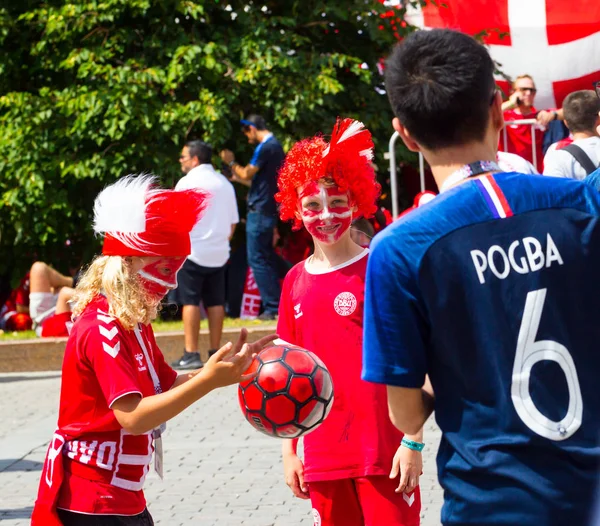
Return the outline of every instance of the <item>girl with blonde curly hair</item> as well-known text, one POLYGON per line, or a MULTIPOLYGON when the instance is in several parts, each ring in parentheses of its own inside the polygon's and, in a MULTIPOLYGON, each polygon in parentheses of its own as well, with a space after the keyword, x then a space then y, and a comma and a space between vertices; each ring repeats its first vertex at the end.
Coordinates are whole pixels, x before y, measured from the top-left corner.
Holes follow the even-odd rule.
POLYGON ((48 450, 32 520, 33 526, 126 525, 152 525, 153 521, 147 509, 142 487, 154 452, 155 471, 162 477, 162 436, 167 421, 213 390, 249 378, 244 374, 259 349, 275 337, 266 337, 253 344, 246 344, 246 330, 242 331, 236 344, 228 343, 213 355, 202 369, 180 376, 168 365, 156 343, 150 322, 157 316, 160 300, 177 284, 176 275, 190 252, 189 234, 205 206, 207 196, 195 190, 176 191, 157 188, 155 178, 148 176, 129 176, 108 187, 96 198, 94 210, 94 231, 104 235, 103 254, 94 260, 78 284, 74 298, 74 322, 64 355, 58 425, 48 450))

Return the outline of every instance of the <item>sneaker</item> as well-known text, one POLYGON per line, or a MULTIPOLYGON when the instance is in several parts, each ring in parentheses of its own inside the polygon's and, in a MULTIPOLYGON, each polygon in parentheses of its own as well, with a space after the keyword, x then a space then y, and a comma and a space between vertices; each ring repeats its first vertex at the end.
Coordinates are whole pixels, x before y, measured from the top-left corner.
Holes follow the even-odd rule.
POLYGON ((188 352, 184 350, 183 356, 179 359, 171 363, 172 367, 180 369, 197 369, 203 367, 203 363, 198 352, 188 352))
POLYGON ((209 358, 213 356, 218 350, 219 349, 212 349, 208 351, 208 356, 209 358))
POLYGON ((278 314, 266 311, 259 315, 257 319, 261 321, 273 321, 277 320, 277 315, 278 314))

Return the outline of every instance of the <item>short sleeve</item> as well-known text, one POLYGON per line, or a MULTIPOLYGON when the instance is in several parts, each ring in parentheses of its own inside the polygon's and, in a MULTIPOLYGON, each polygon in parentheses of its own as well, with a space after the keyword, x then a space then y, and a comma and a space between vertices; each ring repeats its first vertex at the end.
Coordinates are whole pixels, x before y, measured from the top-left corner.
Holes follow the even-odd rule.
POLYGON ((261 168, 263 164, 265 149, 264 143, 260 143, 255 149, 252 158, 248 164, 258 167, 256 168, 261 168))
POLYGON ((236 196, 234 187, 230 183, 230 202, 229 206, 231 213, 230 223, 233 225, 239 223, 239 213, 238 209, 236 196))
POLYGON ((179 191, 187 189, 185 181, 185 179, 187 178, 183 177, 182 178, 178 180, 175 186, 174 190, 179 191))
POLYGON ((284 280, 279 306, 277 329, 277 333, 281 339, 290 344, 296 344, 295 319, 293 313, 293 302, 291 296, 291 284, 293 283, 292 270, 287 275, 284 280))
POLYGON ((596 190, 600 190, 600 168, 588 175, 584 180, 585 183, 591 186, 596 190))
POLYGON ((391 237, 384 237, 372 250, 368 261, 365 296, 363 353, 363 363, 362 378, 368 381, 401 387, 414 388, 422 388, 427 370, 426 359, 427 325, 414 271, 409 262, 404 259, 395 245, 397 240, 391 237))
POLYGON ((164 392, 168 391, 173 385, 178 375, 178 374, 171 366, 166 363, 163 353, 157 345, 153 331, 150 326, 148 333, 148 339, 152 347, 152 357, 154 366, 161 386, 161 390, 164 392))
POLYGON ((92 326, 86 331, 83 352, 93 369, 102 392, 109 408, 119 398, 127 394, 138 394, 142 397, 142 389, 138 382, 137 369, 127 338, 123 337, 122 328, 114 321, 106 323, 101 322, 92 326))
POLYGON ((557 177, 572 178, 575 174, 569 172, 568 166, 571 165, 571 155, 567 152, 555 149, 553 150, 549 150, 544 158, 544 166, 543 175, 557 177))
POLYGON ((27 306, 29 305, 29 296, 28 292, 23 285, 24 284, 21 284, 16 291, 15 299, 15 303, 16 305, 27 306))

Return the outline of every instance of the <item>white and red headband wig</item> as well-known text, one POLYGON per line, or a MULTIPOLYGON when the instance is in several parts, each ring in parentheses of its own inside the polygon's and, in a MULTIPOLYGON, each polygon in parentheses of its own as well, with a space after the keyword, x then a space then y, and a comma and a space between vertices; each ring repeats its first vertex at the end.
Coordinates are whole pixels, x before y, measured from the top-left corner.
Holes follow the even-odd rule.
POLYGON ((377 211, 376 201, 381 189, 377 181, 371 162, 373 155, 373 143, 370 133, 361 122, 347 118, 342 120, 338 118, 331 135, 329 144, 319 135, 309 139, 305 139, 295 144, 287 155, 284 163, 279 173, 278 182, 279 191, 274 198, 280 203, 280 216, 282 220, 294 220, 294 228, 300 228, 301 222, 296 215, 298 208, 298 189, 311 182, 326 178, 332 178, 341 191, 349 191, 351 203, 357 208, 356 217, 363 216, 368 218, 377 211))
POLYGON ((162 256, 187 257, 191 250, 189 234, 201 215, 207 204, 207 194, 196 190, 187 190, 179 191, 163 189, 157 186, 157 178, 149 175, 131 175, 122 178, 102 191, 95 200, 93 229, 96 234, 104 235, 102 254, 120 256, 162 256))

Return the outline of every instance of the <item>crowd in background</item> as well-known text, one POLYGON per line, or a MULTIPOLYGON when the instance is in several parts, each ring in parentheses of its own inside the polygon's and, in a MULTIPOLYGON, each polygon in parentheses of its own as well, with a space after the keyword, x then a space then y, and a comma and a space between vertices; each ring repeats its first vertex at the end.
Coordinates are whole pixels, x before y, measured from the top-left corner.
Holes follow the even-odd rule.
MULTIPOLYGON (((193 139, 185 144, 179 158, 182 175, 175 189, 200 188, 212 194, 213 205, 191 234, 192 253, 179 275, 179 286, 169 294, 163 314, 165 319, 183 318, 185 336, 184 355, 173 365, 181 367, 199 367, 198 333, 202 316, 207 319, 210 332, 209 356, 218 348, 225 316, 274 320, 277 315, 281 282, 290 268, 310 255, 313 249, 311 238, 304 229, 295 230, 278 221, 275 197, 277 190, 277 173, 285 157, 284 150, 261 115, 251 114, 240 121, 241 131, 255 150, 247 165, 240 164, 231 150, 219 151, 220 166, 216 169, 212 162, 217 156, 208 142, 193 139), (245 213, 238 211, 242 186, 249 187, 245 204, 245 213), (237 228, 239 241, 232 251, 231 241, 237 228)), ((551 108, 539 111, 535 106, 536 88, 534 78, 525 74, 515 78, 511 95, 503 104, 505 131, 500 137, 498 162, 502 170, 569 178, 582 180, 597 170, 600 164, 600 87, 597 82, 594 89, 575 92, 566 97, 561 108, 551 108)), ((72 268, 64 275, 54 269, 50 263, 34 262, 30 271, 3 301, 0 311, 0 331, 35 330, 38 336, 67 336, 71 323, 69 301, 77 283, 79 268, 72 268)), ((368 246, 373 235, 390 224, 393 219, 385 207, 379 206, 378 213, 371 220, 359 219, 353 224, 352 233, 359 245, 368 246)), ((405 213, 434 197, 434 192, 420 192, 405 213)))

